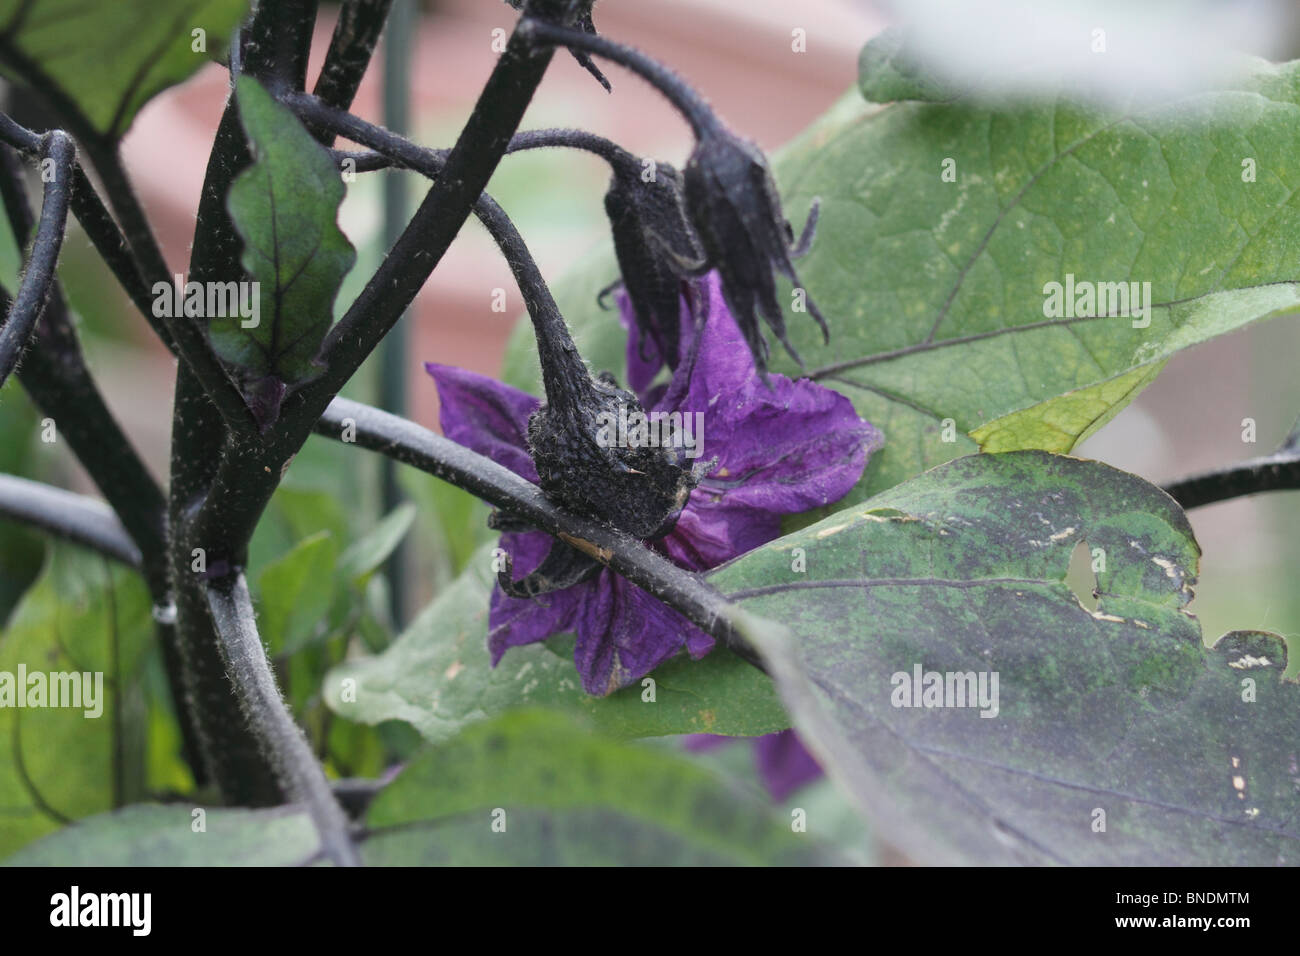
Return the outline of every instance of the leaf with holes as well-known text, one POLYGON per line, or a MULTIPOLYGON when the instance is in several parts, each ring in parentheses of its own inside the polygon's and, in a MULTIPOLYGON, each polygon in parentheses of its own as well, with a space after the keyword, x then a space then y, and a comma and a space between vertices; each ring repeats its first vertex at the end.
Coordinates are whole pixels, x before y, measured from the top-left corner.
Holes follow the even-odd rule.
POLYGON ((248 10, 248 0, 115 0, 101 3, 84 0, 0 0, 0 71, 42 92, 79 137, 97 135, 113 143, 125 133, 139 109, 157 93, 185 79, 213 58, 223 55, 229 36, 248 10))
POLYGON ((240 117, 253 149, 254 161, 232 184, 227 203, 233 223, 244 243, 242 265, 255 284, 258 309, 218 309, 209 316, 209 334, 215 351, 236 370, 247 403, 264 430, 278 418, 280 404, 289 390, 319 375, 318 352, 333 319, 333 305, 345 275, 355 262, 355 250, 337 225, 338 208, 345 194, 344 185, 330 158, 290 111, 276 102, 253 78, 241 75, 237 87, 240 117))
POLYGON ((1141 479, 1098 463, 1028 451, 961 458, 755 551, 709 576, 741 608, 742 630, 769 661, 797 727, 836 777, 848 785, 877 829, 920 863, 1253 864, 1300 863, 1299 685, 1283 678, 1287 649, 1275 634, 1233 633, 1206 650, 1197 620, 1187 612, 1200 554, 1186 518, 1170 497, 1141 479), (1090 613, 1065 583, 1072 550, 1082 541, 1090 551, 1099 605, 1090 613), (792 574, 789 550, 804 547, 808 572, 792 574))

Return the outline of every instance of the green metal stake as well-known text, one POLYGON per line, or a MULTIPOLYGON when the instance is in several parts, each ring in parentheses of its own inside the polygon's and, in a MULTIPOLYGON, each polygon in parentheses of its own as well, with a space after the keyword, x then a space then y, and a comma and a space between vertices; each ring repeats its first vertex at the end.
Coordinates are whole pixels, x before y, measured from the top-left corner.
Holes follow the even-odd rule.
MULTIPOLYGON (((383 67, 383 124, 400 135, 407 135, 410 125, 410 70, 412 45, 417 21, 416 0, 394 0, 385 29, 383 67)), ((390 331, 382 346, 378 404, 386 410, 404 418, 407 414, 407 367, 409 360, 409 311, 390 331)), ((404 228, 409 210, 407 173, 391 172, 383 178, 385 248, 391 247, 404 228)), ((389 558, 386 568, 390 589, 390 609, 395 629, 401 630, 407 619, 409 551, 404 541, 389 558)), ((386 515, 403 502, 405 496, 397 481, 396 464, 386 457, 382 464, 382 511, 386 515)))

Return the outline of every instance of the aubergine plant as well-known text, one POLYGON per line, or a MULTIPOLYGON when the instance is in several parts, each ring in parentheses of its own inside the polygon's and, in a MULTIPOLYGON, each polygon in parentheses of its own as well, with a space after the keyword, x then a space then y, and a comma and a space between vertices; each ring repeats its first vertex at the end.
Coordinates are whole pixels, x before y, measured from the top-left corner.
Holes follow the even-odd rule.
POLYGON ((15 285, 1 291, 0 381, 13 376, 98 486, 103 502, 14 475, 0 475, 0 516, 63 539, 10 615, 0 645, 0 853, 18 863, 826 863, 863 859, 873 831, 919 862, 1286 864, 1300 861, 1300 696, 1279 635, 1235 630, 1208 646, 1189 610, 1201 554, 1183 509, 1242 495, 1300 488, 1300 431, 1275 452, 1167 487, 1067 453, 1117 414, 1179 350, 1300 306, 1300 66, 1255 62, 1223 89, 1115 115, 1059 96, 993 103, 934 84, 890 35, 864 49, 859 88, 770 164, 673 71, 599 31, 590 0, 517 0, 500 11, 515 23, 475 106, 451 148, 427 148, 349 112, 389 12, 390 0, 347 0, 310 93, 307 66, 317 0, 124 0, 116 4, 0 0, 0 69, 48 130, 0 114, 0 198, 23 263, 15 285), (511 268, 528 311, 499 382, 419 355, 440 391, 443 436, 339 394, 390 333, 471 215, 482 222, 511 268), (466 520, 463 569, 398 636, 374 609, 381 567, 413 522, 405 506, 347 545, 340 502, 306 498, 281 482, 311 437, 353 458, 374 451, 490 504, 490 534, 466 520), (105 404, 85 359, 57 267, 71 215, 144 321, 176 358, 169 475, 158 484, 105 404), (172 276, 118 152, 143 103, 214 57, 229 71, 229 98, 213 140, 186 275, 172 276), (587 150, 610 165, 605 205, 613 241, 552 295, 516 226, 484 188, 509 154, 547 146, 587 150), (518 129, 556 51, 566 49, 606 90, 610 62, 647 80, 683 114, 696 143, 681 169, 579 129, 518 129), (425 197, 374 269, 364 270, 337 217, 350 184, 386 169, 428 179, 425 197), (759 770, 780 805, 720 775, 719 748, 695 735, 760 738, 759 770), (254 551, 269 522, 291 527, 285 546, 260 563, 254 551), (1076 555, 1090 568, 1082 589, 1067 574, 1076 555))

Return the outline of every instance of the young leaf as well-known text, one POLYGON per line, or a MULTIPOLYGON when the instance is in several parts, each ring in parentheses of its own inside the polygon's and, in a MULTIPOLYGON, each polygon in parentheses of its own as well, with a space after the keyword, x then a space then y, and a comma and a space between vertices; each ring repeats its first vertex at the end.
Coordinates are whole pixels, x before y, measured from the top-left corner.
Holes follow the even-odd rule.
POLYGON ((125 133, 139 109, 156 94, 188 77, 206 63, 223 54, 232 31, 248 10, 248 0, 120 0, 98 3, 81 0, 0 0, 0 72, 48 95, 62 110, 75 112, 86 125, 77 135, 92 131, 113 142, 125 133))
POLYGON ((345 577, 360 585, 389 558, 409 531, 416 516, 416 507, 409 502, 396 508, 382 519, 363 536, 351 544, 339 558, 339 570, 345 577))
POLYGON ((486 645, 489 596, 494 582, 491 545, 480 550, 460 577, 434 600, 382 655, 348 662, 330 672, 325 681, 325 698, 332 709, 348 719, 373 724, 391 720, 407 721, 431 742, 447 740, 472 723, 519 706, 544 706, 582 715, 603 731, 622 738, 702 732, 739 735, 757 735, 784 729, 790 724, 768 677, 721 648, 699 662, 681 659, 668 662, 653 674, 654 687, 634 685, 605 698, 592 698, 581 689, 572 658, 572 643, 564 649, 564 639, 510 649, 494 669, 486 645))
POLYGON ((338 558, 338 543, 330 532, 323 530, 302 540, 287 553, 264 568, 259 575, 257 584, 259 623, 263 638, 272 656, 294 652, 311 636, 314 629, 329 610, 336 593, 334 574, 338 558))
POLYGON ((254 315, 209 316, 209 335, 215 351, 236 369, 246 401, 264 430, 277 420, 280 403, 287 391, 315 377, 321 370, 315 359, 333 319, 333 305, 342 281, 355 262, 356 252, 335 221, 346 189, 330 158, 290 111, 276 102, 255 79, 241 75, 237 85, 240 118, 252 146, 255 161, 232 183, 227 202, 231 218, 245 246, 241 264, 257 286, 259 307, 254 315))
POLYGON ((875 828, 919 862, 1251 865, 1295 863, 1300 842, 1300 799, 1296 794, 1300 685, 1285 679, 1286 647, 1276 635, 1234 632, 1206 650, 1196 618, 1188 613, 1200 553, 1182 510, 1158 488, 1109 466, 1033 451, 958 459, 745 556, 710 577, 754 621, 741 629, 766 654, 799 729, 833 775, 849 785, 875 828), (1100 605, 1088 611, 1065 582, 1072 552, 1081 541, 1088 550, 1100 605), (795 546, 807 550, 807 573, 791 574, 788 551, 795 546))

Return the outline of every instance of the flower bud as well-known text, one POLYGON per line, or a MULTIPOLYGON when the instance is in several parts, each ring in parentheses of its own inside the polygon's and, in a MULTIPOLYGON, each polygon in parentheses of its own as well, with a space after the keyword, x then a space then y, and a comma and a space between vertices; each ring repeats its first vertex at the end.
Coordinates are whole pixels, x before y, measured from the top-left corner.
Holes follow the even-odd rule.
MULTIPOLYGON (((706 255, 708 266, 718 270, 727 304, 741 330, 759 371, 765 373, 769 347, 757 321, 760 315, 797 363, 803 364, 787 337, 783 313, 776 297, 775 272, 779 272, 800 287, 791 256, 801 254, 810 242, 816 219, 816 205, 799 243, 795 245, 793 232, 782 211, 779 195, 765 158, 756 146, 734 135, 717 123, 703 129, 684 173, 686 205, 706 255)), ((807 306, 829 342, 828 326, 809 296, 807 306)))

